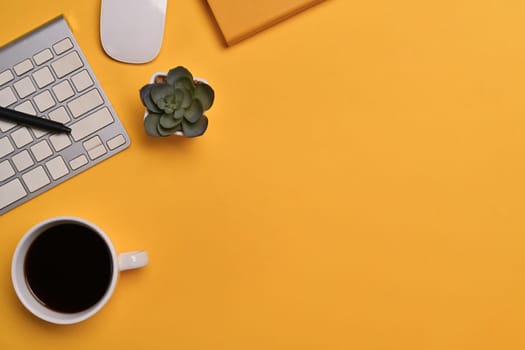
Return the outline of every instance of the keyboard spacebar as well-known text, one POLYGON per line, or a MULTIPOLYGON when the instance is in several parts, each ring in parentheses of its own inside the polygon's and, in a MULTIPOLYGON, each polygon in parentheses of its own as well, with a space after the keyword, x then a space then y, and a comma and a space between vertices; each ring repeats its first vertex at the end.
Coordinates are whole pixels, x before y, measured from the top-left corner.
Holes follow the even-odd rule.
POLYGON ((14 179, 14 180, 1 186, 0 187, 0 209, 4 208, 16 201, 24 197, 27 193, 23 187, 19 179, 14 179))
POLYGON ((76 141, 80 140, 89 135, 95 132, 112 123, 113 119, 110 112, 109 112, 108 108, 105 107, 91 114, 79 121, 74 124, 70 125, 71 130, 72 128, 71 134, 74 140, 76 141))

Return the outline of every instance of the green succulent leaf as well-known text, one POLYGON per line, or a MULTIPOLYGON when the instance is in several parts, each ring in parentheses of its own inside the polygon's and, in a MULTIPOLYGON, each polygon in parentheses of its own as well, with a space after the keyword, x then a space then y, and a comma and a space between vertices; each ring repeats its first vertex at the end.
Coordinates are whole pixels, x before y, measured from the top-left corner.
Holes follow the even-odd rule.
POLYGON ((152 101, 160 108, 163 109, 163 105, 167 104, 166 103, 166 99, 174 94, 174 89, 171 85, 165 84, 155 84, 151 87, 151 91, 150 93, 152 101))
POLYGON ((182 121, 182 130, 184 134, 184 136, 189 137, 195 137, 200 136, 206 131, 208 124, 208 118, 204 115, 202 115, 200 119, 195 123, 190 123, 185 120, 182 121))
POLYGON ((214 91, 208 84, 202 83, 198 83, 195 89, 195 93, 194 97, 200 101, 204 111, 208 110, 213 105, 214 99, 214 91))
POLYGON ((184 97, 185 95, 183 90, 179 88, 175 88, 174 94, 175 100, 175 104, 177 109, 181 107, 183 103, 184 97))
POLYGON ((181 77, 183 78, 180 78, 174 82, 174 87, 186 89, 191 91, 194 90, 195 86, 193 82, 194 81, 189 78, 185 77, 181 77))
POLYGON ((175 127, 181 123, 181 119, 175 119, 173 114, 164 114, 160 117, 159 124, 165 129, 171 129, 175 127))
POLYGON ((169 136, 178 131, 182 130, 181 123, 180 123, 172 128, 165 128, 159 123, 157 126, 157 132, 158 132, 160 136, 169 136))
POLYGON ((193 99, 193 95, 191 91, 191 90, 186 89, 182 89, 182 90, 184 94, 181 107, 185 109, 189 107, 192 103, 193 99))
POLYGON ((183 108, 179 108, 178 110, 177 108, 173 114, 173 117, 176 119, 182 119, 184 115, 185 111, 183 108))
POLYGON ((140 94, 141 100, 144 106, 151 112, 156 113, 160 113, 162 112, 158 107, 153 101, 151 98, 151 95, 150 95, 153 84, 150 84, 143 86, 140 91, 140 94))
POLYGON ((204 111, 200 102, 201 101, 194 99, 190 107, 185 110, 184 115, 184 119, 190 123, 196 123, 202 115, 204 111))
POLYGON ((190 82, 193 81, 193 77, 189 70, 184 67, 180 66, 177 67, 172 69, 168 72, 167 77, 167 83, 173 86, 175 86, 175 82, 182 78, 186 78, 190 80, 190 82))
POLYGON ((160 116, 159 114, 151 113, 149 113, 144 120, 144 127, 146 131, 147 134, 151 136, 157 137, 161 136, 158 131, 157 128, 158 123, 159 125, 160 116))

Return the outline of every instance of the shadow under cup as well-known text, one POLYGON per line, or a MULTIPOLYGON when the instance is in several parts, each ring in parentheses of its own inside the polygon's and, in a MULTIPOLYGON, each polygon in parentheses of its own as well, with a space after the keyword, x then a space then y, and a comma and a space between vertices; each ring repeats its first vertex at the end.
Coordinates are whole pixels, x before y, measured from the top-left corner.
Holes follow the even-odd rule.
POLYGON ((119 270, 118 256, 110 240, 101 229, 90 223, 79 218, 63 217, 48 220, 32 228, 20 241, 15 251, 12 264, 12 277, 15 290, 19 298, 26 308, 37 316, 47 321, 60 324, 67 324, 79 322, 95 314, 109 299, 115 287, 119 270))

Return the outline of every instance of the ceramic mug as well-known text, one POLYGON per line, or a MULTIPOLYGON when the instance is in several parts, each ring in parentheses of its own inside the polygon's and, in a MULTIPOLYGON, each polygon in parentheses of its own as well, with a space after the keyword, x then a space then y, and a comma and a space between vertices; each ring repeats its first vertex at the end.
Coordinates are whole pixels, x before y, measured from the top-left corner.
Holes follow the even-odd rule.
POLYGON ((29 311, 38 317, 49 322, 59 324, 71 324, 83 321, 97 313, 108 301, 114 292, 120 271, 139 268, 148 264, 148 254, 144 251, 135 251, 123 253, 117 253, 111 241, 105 232, 95 225, 81 218, 63 216, 49 219, 38 224, 29 230, 18 243, 13 256, 11 270, 13 286, 20 301, 29 311))

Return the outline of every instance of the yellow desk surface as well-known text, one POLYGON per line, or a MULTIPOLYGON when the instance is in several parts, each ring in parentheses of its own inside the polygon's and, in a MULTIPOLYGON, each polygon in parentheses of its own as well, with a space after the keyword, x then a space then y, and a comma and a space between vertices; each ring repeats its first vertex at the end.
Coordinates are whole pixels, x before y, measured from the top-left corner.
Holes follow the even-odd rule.
POLYGON ((103 53, 99 39, 99 1, 2 1, 0 42, 6 42, 62 12, 66 15, 78 40, 133 141, 128 150, 0 217, 0 349, 273 349, 358 349, 362 350, 525 349, 525 46, 524 1, 431 0, 327 1, 230 48, 226 48, 205 1, 169 1, 164 43, 159 58, 140 67, 114 62, 103 53), (103 311, 84 323, 60 327, 36 319, 19 304, 10 283, 10 260, 22 233, 41 220, 58 215, 76 215, 92 221, 107 231, 120 251, 143 248, 149 251, 151 262, 145 269, 122 274, 113 297, 103 311), (151 139, 142 130, 142 108, 137 92, 153 73, 181 64, 208 80, 218 93, 207 133, 200 139, 151 139))

